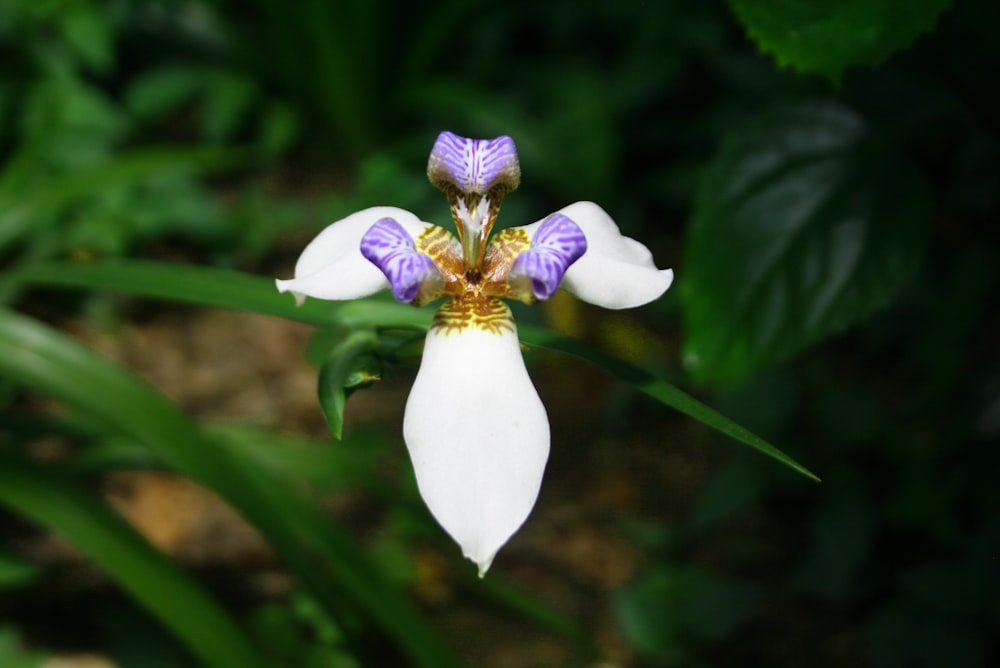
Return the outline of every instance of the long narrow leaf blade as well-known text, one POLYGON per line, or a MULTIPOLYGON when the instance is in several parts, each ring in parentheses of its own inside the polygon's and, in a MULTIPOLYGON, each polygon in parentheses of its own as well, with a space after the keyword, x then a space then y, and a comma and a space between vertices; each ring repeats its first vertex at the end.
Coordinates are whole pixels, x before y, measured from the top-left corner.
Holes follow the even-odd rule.
POLYGON ((523 326, 518 329, 522 341, 539 347, 564 353, 595 364, 665 405, 669 406, 728 436, 757 450, 815 481, 819 481, 818 477, 779 449, 666 381, 650 372, 630 364, 583 343, 541 328, 523 326))
MULTIPOLYGON (((105 289, 190 303, 258 312, 318 325, 348 324, 357 325, 407 327, 426 329, 430 323, 429 309, 420 310, 394 303, 375 300, 358 300, 351 302, 321 302, 309 300, 299 309, 288 295, 278 295, 271 281, 264 278, 214 269, 133 261, 102 264, 77 264, 55 263, 37 265, 20 271, 12 277, 13 281, 58 286, 76 289, 105 289)), ((813 480, 820 480, 814 474, 776 447, 700 402, 665 380, 585 344, 540 328, 521 325, 518 333, 525 343, 575 356, 594 363, 663 404, 675 409, 744 444, 754 448, 813 480)))
POLYGON ((105 360, 59 332, 15 312, 0 308, 0 374, 54 397, 96 417, 119 432, 147 445, 161 460, 217 492, 254 524, 312 592, 332 610, 343 608, 345 600, 352 601, 404 649, 418 665, 446 668, 457 664, 410 602, 384 580, 345 533, 324 515, 317 505, 306 500, 295 484, 251 467, 217 444, 170 401, 136 377, 105 360))
POLYGON ((67 538, 97 564, 168 628, 207 666, 226 668, 232 666, 263 667, 268 665, 235 623, 200 587, 163 555, 157 551, 109 508, 73 482, 16 457, 2 456, 0 460, 0 504, 67 538))

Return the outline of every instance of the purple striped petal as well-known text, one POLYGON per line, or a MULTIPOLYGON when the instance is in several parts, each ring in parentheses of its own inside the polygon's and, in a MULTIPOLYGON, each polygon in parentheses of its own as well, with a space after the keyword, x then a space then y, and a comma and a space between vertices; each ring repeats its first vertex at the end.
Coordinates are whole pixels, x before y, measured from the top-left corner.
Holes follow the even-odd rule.
POLYGON ((443 284, 443 280, 438 269, 431 258, 418 252, 413 240, 404 228, 392 218, 382 218, 374 223, 361 239, 360 246, 362 255, 380 269, 389 281, 393 295, 397 301, 405 303, 413 302, 421 293, 428 294, 440 289, 443 284))
POLYGON ((431 182, 440 189, 446 191, 454 189, 467 194, 484 194, 500 185, 507 191, 517 188, 520 180, 519 162, 513 140, 507 136, 486 140, 464 138, 447 131, 439 135, 432 150, 428 164, 428 176, 431 182))
POLYGON ((508 274, 508 283, 518 292, 526 294, 528 286, 536 298, 542 300, 550 298, 557 290, 568 268, 587 251, 587 243, 585 235, 576 223, 562 214, 556 213, 547 217, 538 229, 531 242, 531 247, 515 259, 508 274))

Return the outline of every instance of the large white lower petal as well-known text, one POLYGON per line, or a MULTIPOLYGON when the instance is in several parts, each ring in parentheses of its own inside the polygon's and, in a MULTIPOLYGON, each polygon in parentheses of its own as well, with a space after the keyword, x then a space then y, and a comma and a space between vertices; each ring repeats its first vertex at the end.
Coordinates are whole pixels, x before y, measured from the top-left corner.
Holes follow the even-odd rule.
MULTIPOLYGON (((674 271, 658 269, 648 248, 634 239, 624 236, 609 215, 597 204, 590 202, 577 202, 558 211, 578 225, 583 231, 587 241, 587 250, 566 272, 561 287, 585 301, 610 309, 623 309, 642 305, 657 299, 671 286, 674 271)), ((543 221, 539 221, 523 228, 531 237, 543 221)))
POLYGON ((328 300, 345 300, 368 296, 388 287, 388 282, 380 269, 362 255, 360 249, 361 239, 374 223, 383 218, 393 218, 415 239, 429 224, 422 221, 409 211, 394 207, 372 207, 353 214, 328 226, 312 241, 307 245, 297 262, 293 279, 275 281, 280 292, 293 292, 300 301, 306 296, 328 300))
POLYGON ((550 435, 546 412, 526 371, 512 320, 510 329, 488 330, 472 325, 458 330, 432 329, 427 336, 421 365, 407 404, 404 422, 404 435, 415 470, 419 491, 434 517, 462 548, 464 556, 478 564, 481 577, 489 567, 497 551, 525 521, 537 498, 549 450, 550 435))

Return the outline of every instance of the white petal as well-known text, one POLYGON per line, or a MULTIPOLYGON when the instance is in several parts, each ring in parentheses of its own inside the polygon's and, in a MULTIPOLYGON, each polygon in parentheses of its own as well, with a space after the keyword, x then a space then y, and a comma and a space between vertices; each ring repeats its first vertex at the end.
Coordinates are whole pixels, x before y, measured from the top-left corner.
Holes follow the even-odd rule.
MULTIPOLYGON (((577 202, 558 211, 568 217, 582 229, 587 240, 587 252, 566 271, 561 287, 585 301, 610 309, 623 309, 642 305, 657 299, 671 286, 674 272, 670 269, 661 270, 656 267, 651 253, 645 245, 629 237, 623 236, 611 217, 599 206, 591 202, 577 202)), ((523 228, 531 237, 543 221, 539 221, 523 228)))
POLYGON ((481 578, 499 549, 525 521, 537 498, 549 450, 549 427, 546 412, 524 367, 516 332, 507 330, 496 333, 472 326, 448 333, 436 328, 428 332, 421 365, 405 410, 404 435, 414 467, 420 493, 435 518, 460 546, 465 557, 478 564, 481 578))
POLYGON ((374 223, 383 218, 395 219, 414 239, 431 224, 422 221, 409 211, 393 207, 373 207, 355 213, 326 227, 316 238, 307 245, 296 264, 294 278, 289 280, 277 279, 276 284, 280 292, 294 292, 299 303, 307 296, 327 300, 344 300, 368 296, 388 286, 388 282, 380 269, 362 256, 360 249, 360 240, 374 223))

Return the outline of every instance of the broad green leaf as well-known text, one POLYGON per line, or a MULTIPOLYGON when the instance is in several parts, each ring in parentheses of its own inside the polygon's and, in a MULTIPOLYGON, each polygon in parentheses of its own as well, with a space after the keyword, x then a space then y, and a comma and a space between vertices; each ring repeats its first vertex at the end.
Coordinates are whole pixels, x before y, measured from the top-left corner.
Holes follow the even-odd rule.
MULTIPOLYGON (((317 325, 328 325, 409 328, 425 331, 431 322, 432 311, 377 299, 366 299, 349 302, 324 302, 308 299, 301 307, 296 307, 291 296, 277 294, 272 280, 224 270, 136 261, 121 261, 110 263, 42 263, 21 269, 9 276, 15 285, 52 285, 77 289, 103 289, 191 303, 259 312, 317 325)), ((561 336, 545 329, 522 325, 519 329, 520 339, 526 343, 571 355, 592 362, 661 403, 677 410, 736 440, 756 449, 814 480, 819 478, 774 446, 700 402, 665 380, 648 371, 627 363, 581 342, 561 336)))
POLYGON ((0 504, 65 537, 86 554, 183 641, 190 650, 208 666, 223 668, 230 666, 267 666, 242 631, 198 585, 155 549, 109 508, 71 480, 18 458, 0 455, 0 504))
POLYGON ((804 72, 817 72, 837 81, 846 68, 857 65, 876 65, 898 50, 908 47, 919 35, 931 30, 944 10, 950 6, 952 0, 911 0, 905 3, 898 0, 729 0, 732 9, 760 50, 772 54, 780 65, 804 72))
POLYGON ((929 204, 923 178, 912 164, 891 152, 855 113, 834 103, 814 103, 780 107, 765 113, 727 139, 701 180, 687 244, 684 280, 679 284, 686 335, 683 360, 698 381, 732 381, 797 352, 853 324, 888 302, 909 274, 923 251, 929 218, 929 204))
POLYGON ((170 401, 134 376, 107 361, 61 333, 12 311, 0 308, 0 374, 20 384, 29 386, 92 416, 124 435, 146 444, 163 462, 217 492, 259 530, 305 585, 332 611, 353 620, 362 611, 402 648, 418 666, 455 666, 455 659, 440 644, 419 613, 402 594, 388 585, 350 538, 292 483, 246 463, 230 448, 220 447, 170 401))

